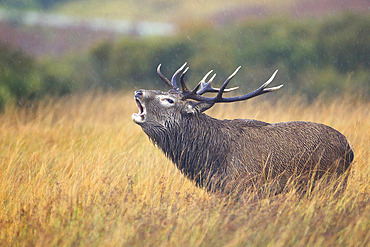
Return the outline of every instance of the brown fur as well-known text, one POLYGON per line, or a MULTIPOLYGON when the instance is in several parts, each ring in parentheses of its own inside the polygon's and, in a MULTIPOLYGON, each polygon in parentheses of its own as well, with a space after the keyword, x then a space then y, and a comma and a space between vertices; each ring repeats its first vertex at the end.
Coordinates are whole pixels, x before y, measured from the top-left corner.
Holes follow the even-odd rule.
POLYGON ((321 178, 325 173, 341 175, 349 168, 354 156, 353 152, 346 138, 341 133, 330 127, 322 124, 307 122, 267 123, 254 120, 237 119, 233 120, 221 120, 213 118, 197 110, 198 104, 184 98, 182 94, 175 91, 164 92, 151 90, 139 90, 134 94, 139 106, 144 108, 144 113, 134 114, 133 119, 156 145, 169 157, 184 175, 190 179, 195 181, 198 186, 207 188, 208 190, 228 192, 242 188, 247 188, 268 178, 276 179, 278 187, 276 191, 281 191, 291 176, 299 177, 304 184, 314 175, 314 179, 321 178))

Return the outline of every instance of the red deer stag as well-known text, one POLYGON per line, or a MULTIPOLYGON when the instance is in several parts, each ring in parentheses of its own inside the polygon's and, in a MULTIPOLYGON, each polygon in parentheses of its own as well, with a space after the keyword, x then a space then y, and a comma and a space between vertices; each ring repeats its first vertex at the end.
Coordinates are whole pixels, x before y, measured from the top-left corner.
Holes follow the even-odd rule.
POLYGON ((159 64, 157 71, 160 77, 171 89, 167 92, 152 90, 136 90, 134 97, 140 112, 132 115, 133 121, 138 124, 153 142, 162 149, 184 175, 190 179, 195 181, 198 186, 206 188, 211 191, 219 191, 227 193, 260 184, 256 181, 265 181, 268 177, 277 182, 277 192, 282 190, 290 178, 295 177, 305 184, 312 178, 317 179, 326 174, 342 174, 349 168, 354 156, 353 152, 345 136, 331 127, 317 123, 299 121, 280 123, 268 123, 260 121, 243 119, 221 120, 213 118, 203 113, 217 103, 243 101, 270 92, 280 89, 282 85, 276 87, 266 88, 276 75, 277 71, 272 75, 270 79, 255 91, 241 96, 229 97, 224 97, 222 93, 236 90, 237 88, 226 89, 228 84, 238 71, 240 66, 229 76, 220 88, 213 88, 211 84, 215 76, 214 74, 209 81, 205 81, 212 71, 208 72, 193 90, 189 90, 185 84, 184 77, 188 69, 185 64, 177 70, 170 81, 161 72, 159 64), (202 95, 207 92, 217 93, 215 97, 206 97, 202 95), (180 79, 182 90, 178 88, 178 79, 180 79))

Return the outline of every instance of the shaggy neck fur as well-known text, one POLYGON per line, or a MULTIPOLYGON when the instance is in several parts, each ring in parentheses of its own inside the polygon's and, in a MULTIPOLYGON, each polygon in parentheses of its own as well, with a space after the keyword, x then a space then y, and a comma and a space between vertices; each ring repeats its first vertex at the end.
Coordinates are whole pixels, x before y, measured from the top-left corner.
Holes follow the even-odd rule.
POLYGON ((166 122, 165 126, 159 125, 156 126, 142 125, 143 130, 154 143, 161 148, 166 155, 174 162, 181 172, 190 179, 195 181, 197 185, 202 187, 209 186, 205 181, 211 181, 214 177, 219 177, 226 172, 221 168, 227 164, 227 153, 229 142, 229 138, 220 131, 220 124, 223 120, 217 120, 202 113, 185 117, 180 121, 170 121, 166 122))

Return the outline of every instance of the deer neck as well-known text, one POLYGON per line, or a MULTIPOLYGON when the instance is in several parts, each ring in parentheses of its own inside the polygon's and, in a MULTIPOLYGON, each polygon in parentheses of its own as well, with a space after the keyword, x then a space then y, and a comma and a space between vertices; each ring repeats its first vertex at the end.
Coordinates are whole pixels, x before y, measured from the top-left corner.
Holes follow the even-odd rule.
POLYGON ((194 116, 182 118, 180 121, 164 126, 160 126, 152 127, 147 129, 143 127, 144 131, 155 144, 160 147, 163 151, 184 174, 189 178, 196 181, 197 185, 204 186, 203 182, 206 177, 212 176, 217 173, 221 166, 226 164, 226 150, 227 140, 225 139, 220 143, 217 139, 223 138, 219 128, 217 128, 218 123, 223 121, 209 117, 205 114, 201 113, 194 116))

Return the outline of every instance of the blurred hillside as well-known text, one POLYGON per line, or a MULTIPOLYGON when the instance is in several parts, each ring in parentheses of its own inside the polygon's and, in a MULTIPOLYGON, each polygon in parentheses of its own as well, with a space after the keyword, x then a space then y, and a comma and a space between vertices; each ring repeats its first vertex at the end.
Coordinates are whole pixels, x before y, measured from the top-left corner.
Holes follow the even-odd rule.
POLYGON ((163 72, 169 77, 186 60, 190 66, 188 82, 192 86, 211 68, 217 73, 216 83, 220 83, 239 65, 243 66, 235 81, 243 91, 252 90, 268 78, 275 69, 280 69, 275 83, 285 83, 284 92, 294 93, 299 92, 311 99, 321 94, 338 95, 350 91, 360 91, 366 98, 370 98, 370 68, 370 22, 368 1, 359 0, 287 1, 243 1, 231 0, 226 3, 222 1, 99 1, 95 0, 85 1, 30 0, 8 1, 4 0, 0 3, 3 8, 0 14, 0 108, 7 102, 16 102, 22 106, 30 100, 38 99, 47 95, 60 95, 88 90, 116 90, 142 87, 166 89, 154 70, 159 63, 163 63, 163 72), (171 27, 165 32, 160 32, 161 27, 171 27))
POLYGON ((174 0, 170 1, 166 0, 139 0, 135 1, 125 0, 109 0, 103 1, 95 0, 83 1, 80 0, 76 1, 69 1, 55 6, 55 11, 69 15, 122 19, 155 21, 180 23, 207 20, 214 24, 221 24, 239 21, 244 21, 250 18, 263 18, 273 16, 279 16, 310 17, 321 17, 330 14, 334 14, 345 11, 364 12, 369 10, 369 2, 366 0, 286 0, 282 1, 266 0, 231 0, 227 1, 221 0, 194 0, 190 1, 174 0))
POLYGON ((176 0, 169 1, 165 0, 139 0, 135 1, 127 0, 78 0, 74 1, 66 0, 0 0, 0 40, 23 50, 27 53, 38 57, 43 56, 59 56, 69 53, 74 53, 82 50, 86 50, 103 41, 113 41, 126 36, 169 35, 184 33, 184 30, 206 24, 213 28, 217 28, 232 25, 239 25, 246 22, 257 21, 272 18, 291 18, 293 22, 308 19, 324 19, 331 16, 349 12, 359 14, 368 14, 370 9, 370 3, 366 0, 289 0, 281 1, 265 0, 261 1, 251 0, 231 0, 227 1, 219 0, 186 1, 176 0))
POLYGON ((344 11, 365 12, 369 10, 369 2, 366 0, 285 0, 281 1, 267 0, 258 1, 256 0, 231 0, 227 1, 219 0, 191 0, 187 1, 177 0, 138 0, 134 1, 130 0, 63 0, 0 0, 0 4, 4 7, 22 9, 40 9, 62 14, 73 16, 93 18, 122 19, 137 21, 168 22, 179 23, 191 21, 208 20, 216 24, 228 22, 241 21, 253 17, 281 16, 310 17, 319 17, 344 11))

